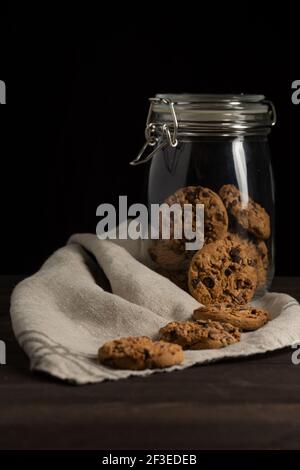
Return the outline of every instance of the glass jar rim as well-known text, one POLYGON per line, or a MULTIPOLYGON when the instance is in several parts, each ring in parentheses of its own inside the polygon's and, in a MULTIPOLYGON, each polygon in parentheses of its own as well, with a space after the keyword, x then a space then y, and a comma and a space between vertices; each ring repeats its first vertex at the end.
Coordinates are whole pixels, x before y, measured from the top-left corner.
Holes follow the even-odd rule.
POLYGON ((245 93, 237 94, 208 94, 186 93, 173 93, 162 94, 158 93, 155 98, 162 99, 166 99, 171 100, 174 104, 179 105, 184 105, 206 103, 210 103, 229 104, 235 106, 239 104, 253 103, 257 103, 262 102, 265 98, 265 96, 261 94, 243 94, 245 93))
POLYGON ((149 98, 152 116, 151 122, 159 127, 165 124, 172 129, 175 114, 178 126, 178 134, 187 135, 207 135, 211 134, 220 135, 241 135, 268 134, 271 128, 276 122, 276 113, 275 108, 272 102, 265 99, 265 96, 261 94, 196 94, 183 93, 179 94, 158 94, 153 98, 149 98), (172 105, 173 113, 169 112, 172 105))

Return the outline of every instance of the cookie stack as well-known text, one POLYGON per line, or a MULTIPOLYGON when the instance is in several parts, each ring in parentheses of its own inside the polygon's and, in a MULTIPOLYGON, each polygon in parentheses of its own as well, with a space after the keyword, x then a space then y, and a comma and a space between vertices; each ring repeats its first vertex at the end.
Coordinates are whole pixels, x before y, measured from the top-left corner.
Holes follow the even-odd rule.
MULTIPOLYGON (((155 240, 149 250, 149 254, 157 267, 157 271, 182 288, 189 291, 200 303, 207 305, 222 303, 245 304, 251 300, 256 290, 264 288, 267 282, 268 260, 268 250, 265 242, 270 236, 270 218, 264 208, 247 196, 242 194, 233 184, 222 185, 218 195, 210 189, 199 186, 190 186, 178 190, 165 201, 170 206, 176 203, 181 205, 192 204, 194 213, 197 202, 204 205, 204 228, 205 242, 203 248, 196 252, 185 250, 186 240, 183 236, 180 240, 174 238, 171 226, 171 240, 155 240)), ((197 223, 193 217, 193 224, 197 223)))
MULTIPOLYGON (((270 237, 270 218, 264 208, 243 194, 234 185, 223 185, 218 194, 207 188, 190 186, 179 190, 166 200, 167 205, 179 204, 204 204, 204 228, 205 244, 197 253, 185 249, 186 238, 176 239, 171 234, 171 240, 155 240, 149 250, 150 256, 157 266, 157 271, 183 289, 188 290, 202 305, 193 312, 190 320, 170 322, 158 331, 158 340, 154 341, 145 336, 121 338, 106 342, 98 351, 99 362, 113 368, 142 370, 148 368, 164 368, 182 363, 184 359, 183 350, 197 350, 221 348, 229 346, 241 341, 241 331, 254 331, 268 322, 268 313, 264 310, 247 305, 252 298, 256 290, 267 285, 268 251, 265 241, 270 237)), ((196 224, 194 216, 192 224, 196 224)))

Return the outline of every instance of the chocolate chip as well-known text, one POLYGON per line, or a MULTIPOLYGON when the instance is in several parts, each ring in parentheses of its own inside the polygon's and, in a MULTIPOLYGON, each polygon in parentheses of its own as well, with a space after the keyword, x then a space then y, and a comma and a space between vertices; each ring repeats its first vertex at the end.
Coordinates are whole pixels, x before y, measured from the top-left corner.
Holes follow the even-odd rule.
POLYGON ((229 253, 229 254, 231 258, 234 262, 239 263, 241 261, 240 252, 239 248, 234 247, 233 249, 232 247, 229 253))
POLYGON ((225 271, 225 275, 228 276, 232 273, 231 269, 227 268, 225 271))
POLYGON ((195 203, 196 196, 195 192, 189 191, 187 194, 187 195, 189 202, 193 203, 194 201, 195 203))
POLYGON ((149 359, 150 357, 149 351, 146 349, 144 349, 144 353, 145 359, 149 359))
POLYGON ((208 192, 204 191, 202 193, 203 198, 204 197, 209 197, 210 196, 208 192))
POLYGON ((193 288, 196 288, 200 280, 199 278, 195 278, 192 280, 192 284, 193 288))
POLYGON ((206 287, 210 288, 213 288, 215 284, 214 280, 210 277, 206 277, 203 279, 203 283, 206 287))
POLYGON ((224 219, 223 214, 218 212, 216 215, 216 219, 219 221, 224 221, 224 219))

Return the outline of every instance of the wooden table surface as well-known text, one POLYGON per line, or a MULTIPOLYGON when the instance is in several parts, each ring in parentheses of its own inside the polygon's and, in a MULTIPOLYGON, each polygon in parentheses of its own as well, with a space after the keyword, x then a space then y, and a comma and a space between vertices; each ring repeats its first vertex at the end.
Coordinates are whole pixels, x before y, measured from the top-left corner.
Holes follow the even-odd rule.
MULTIPOLYGON (((232 360, 203 366, 195 366, 183 371, 177 371, 170 374, 154 374, 147 378, 132 378, 122 381, 82 386, 69 385, 45 375, 30 372, 27 358, 14 339, 9 318, 9 301, 12 288, 19 281, 18 277, 1 276, 0 281, 0 338, 7 343, 7 365, 0 365, 0 449, 195 449, 300 449, 300 366, 293 365, 291 361, 292 348, 241 360, 232 360)), ((300 301, 300 278, 276 278, 272 290, 289 293, 300 301)))

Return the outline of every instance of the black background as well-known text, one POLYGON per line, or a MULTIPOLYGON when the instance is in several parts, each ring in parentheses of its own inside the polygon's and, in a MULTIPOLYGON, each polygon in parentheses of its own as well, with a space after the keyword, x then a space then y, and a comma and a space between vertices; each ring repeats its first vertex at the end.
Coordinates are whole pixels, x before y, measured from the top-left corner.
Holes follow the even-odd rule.
POLYGON ((300 77, 299 58, 300 54, 299 27, 297 16, 291 11, 287 21, 283 17, 279 27, 261 10, 252 11, 245 9, 227 20, 220 10, 216 16, 202 14, 195 23, 193 9, 177 15, 177 21, 154 19, 151 28, 142 21, 154 11, 145 12, 143 17, 118 26, 114 17, 106 17, 98 11, 96 21, 92 12, 80 20, 51 18, 47 14, 15 12, 1 30, 1 53, 0 76, 7 84, 7 105, 1 108, 1 198, 2 206, 0 273, 33 273, 52 251, 63 245, 72 233, 85 231, 94 232, 97 220, 95 215, 96 207, 103 202, 117 203, 119 194, 127 194, 131 203, 143 200, 148 167, 131 168, 128 163, 137 153, 144 140, 143 134, 148 104, 147 98, 161 92, 263 93, 276 104, 279 124, 273 129, 270 141, 276 185, 276 273, 283 275, 300 275, 300 261, 298 228, 299 210, 300 106, 291 104, 292 82, 300 77))

